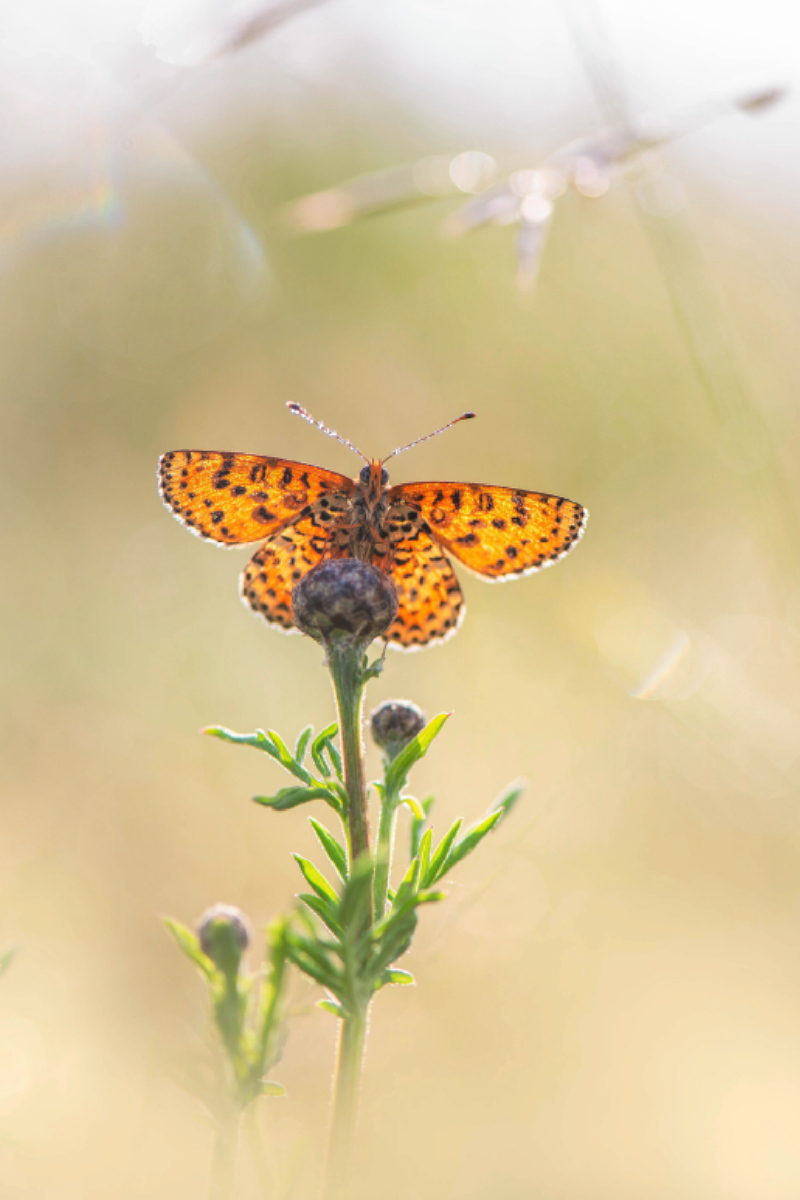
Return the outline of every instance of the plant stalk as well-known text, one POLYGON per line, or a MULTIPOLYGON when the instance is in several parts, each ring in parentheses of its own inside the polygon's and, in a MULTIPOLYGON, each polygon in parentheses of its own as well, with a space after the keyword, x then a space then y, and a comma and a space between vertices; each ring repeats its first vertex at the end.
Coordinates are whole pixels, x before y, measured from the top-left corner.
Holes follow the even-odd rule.
MULTIPOLYGON (((328 661, 336 699, 344 767, 344 779, 348 802, 345 826, 349 846, 351 865, 369 854, 369 836, 362 717, 365 683, 364 662, 365 646, 363 642, 352 644, 328 644, 328 661)), ((359 1090, 366 1034, 366 1007, 358 1007, 341 1020, 335 1073, 325 1192, 326 1200, 346 1200, 350 1192, 352 1153, 355 1137, 359 1090)), ((356 940, 372 922, 370 886, 366 911, 357 918, 356 927, 346 932, 348 939, 356 940)))
POLYGON ((367 1024, 366 1014, 361 1013, 343 1018, 340 1028, 333 1099, 333 1108, 328 1155, 325 1200, 349 1200, 353 1150, 357 1113, 359 1088, 367 1024))
POLYGON ((363 667, 364 643, 338 644, 334 642, 328 645, 328 659, 337 705, 344 764, 345 787, 348 795, 348 808, 346 824, 352 864, 369 850, 369 836, 362 728, 362 714, 365 684, 363 667))
POLYGON ((385 912, 388 893, 392 859, 397 811, 399 804, 399 796, 387 790, 382 800, 376 850, 373 887, 374 895, 374 918, 379 921, 385 912))
POLYGON ((232 1106, 218 1121, 211 1168, 211 1179, 209 1193, 209 1200, 232 1200, 238 1141, 240 1114, 239 1109, 232 1106))
POLYGON ((252 1104, 245 1113, 245 1131, 252 1161, 260 1192, 263 1200, 270 1200, 274 1190, 271 1174, 262 1143, 257 1106, 252 1104))

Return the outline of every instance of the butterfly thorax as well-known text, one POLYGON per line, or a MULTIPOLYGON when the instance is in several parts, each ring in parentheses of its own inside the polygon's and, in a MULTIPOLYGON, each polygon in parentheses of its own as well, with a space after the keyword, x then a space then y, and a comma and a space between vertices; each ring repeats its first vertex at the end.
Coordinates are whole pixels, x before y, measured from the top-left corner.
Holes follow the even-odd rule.
POLYGON ((347 513, 343 515, 335 532, 335 539, 339 553, 384 567, 390 559, 390 543, 386 526, 386 515, 389 506, 387 496, 388 473, 379 460, 373 460, 360 474, 349 503, 347 513))

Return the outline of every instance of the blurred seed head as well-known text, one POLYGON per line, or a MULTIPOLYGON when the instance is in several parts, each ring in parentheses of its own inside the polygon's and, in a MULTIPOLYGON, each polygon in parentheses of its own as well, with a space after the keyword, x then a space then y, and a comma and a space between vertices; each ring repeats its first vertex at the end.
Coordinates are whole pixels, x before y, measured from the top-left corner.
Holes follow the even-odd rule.
POLYGON ((372 737, 377 746, 385 751, 391 760, 415 737, 422 731, 426 723, 425 713, 413 702, 402 700, 392 700, 382 704, 371 714, 370 723, 372 737))
POLYGON ((250 928, 246 917, 237 907, 221 903, 217 903, 205 911, 198 921, 197 930, 202 951, 227 975, 237 974, 242 955, 250 943, 250 928))
POLYGON ((355 559, 343 558, 326 561, 313 568, 297 585, 292 594, 293 620, 299 630, 329 648, 333 645, 347 645, 359 642, 368 643, 387 631, 397 615, 398 604, 397 593, 390 579, 377 568, 355 559))

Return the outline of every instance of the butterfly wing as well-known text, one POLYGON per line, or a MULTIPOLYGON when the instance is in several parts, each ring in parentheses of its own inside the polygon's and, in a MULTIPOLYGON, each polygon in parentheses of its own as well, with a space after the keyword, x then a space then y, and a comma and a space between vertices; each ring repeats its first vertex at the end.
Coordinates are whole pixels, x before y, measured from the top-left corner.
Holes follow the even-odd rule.
POLYGON ((454 633, 465 613, 461 589, 451 564, 420 523, 407 537, 394 542, 391 576, 398 595, 398 615, 385 636, 390 644, 402 649, 413 650, 433 642, 445 640, 454 633))
POLYGON ((177 518, 199 536, 227 546, 263 540, 297 519, 307 507, 317 504, 324 506, 327 497, 332 503, 351 493, 355 486, 350 478, 325 469, 280 459, 246 454, 181 450, 164 454, 159 463, 159 483, 162 500, 177 518))
POLYGON ((468 568, 483 577, 497 580, 517 578, 549 566, 569 552, 582 535, 589 514, 582 506, 562 497, 510 488, 464 483, 435 483, 402 484, 389 489, 387 519, 390 529, 394 526, 402 528, 416 512, 429 529, 434 540, 468 568))
POLYGON ((247 565, 241 577, 240 590, 243 601, 268 622, 289 631, 295 631, 292 615, 291 593, 299 581, 309 570, 334 552, 333 542, 320 518, 318 510, 286 527, 271 537, 256 553, 247 565))

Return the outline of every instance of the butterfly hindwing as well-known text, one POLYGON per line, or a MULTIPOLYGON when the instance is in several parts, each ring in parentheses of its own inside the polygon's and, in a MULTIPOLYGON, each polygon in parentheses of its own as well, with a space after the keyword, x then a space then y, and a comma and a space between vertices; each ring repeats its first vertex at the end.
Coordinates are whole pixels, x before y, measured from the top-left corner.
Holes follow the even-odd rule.
POLYGON ((289 631, 294 629, 292 614, 291 593, 301 578, 333 551, 332 541, 320 519, 320 512, 317 510, 275 534, 252 557, 241 576, 241 599, 268 622, 289 631))
POLYGON ((238 453, 180 450, 163 455, 158 466, 161 496, 174 515, 198 535, 224 545, 232 545, 263 540, 297 518, 307 507, 330 499, 329 503, 352 493, 355 486, 351 479, 326 469, 280 459, 238 453))
POLYGON ((398 615, 385 636, 390 644, 403 649, 414 649, 448 638, 459 625, 465 611, 461 590, 452 566, 420 522, 405 538, 394 543, 391 576, 398 595, 398 615))
POLYGON ((509 488, 465 483, 408 483, 388 489, 389 520, 394 507, 398 512, 408 508, 416 510, 425 521, 435 541, 471 570, 487 578, 511 579, 536 571, 553 563, 570 551, 582 535, 587 517, 586 511, 581 505, 561 497, 509 488))

